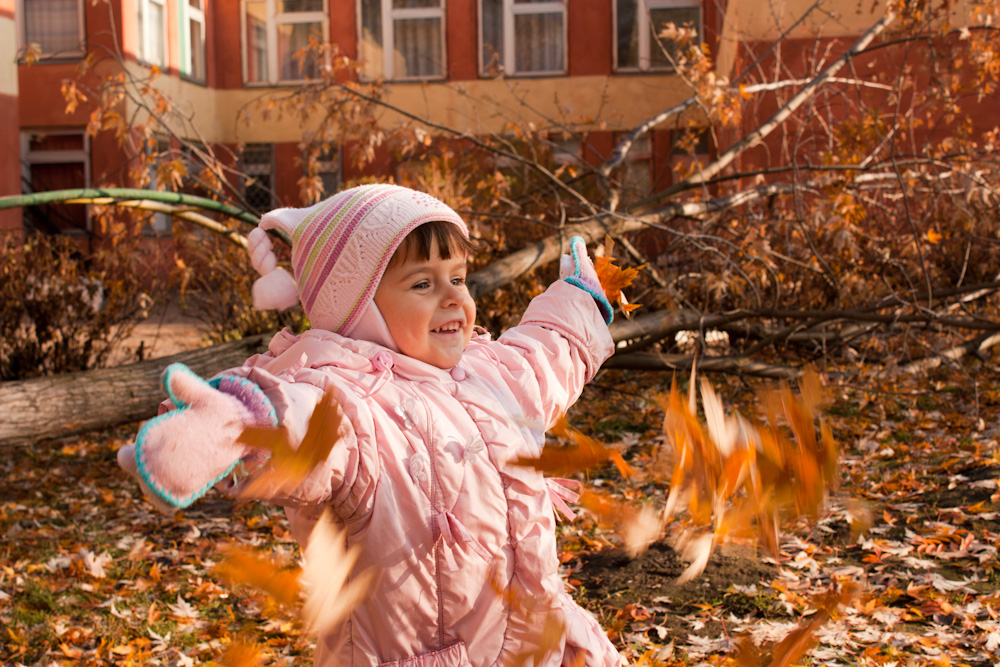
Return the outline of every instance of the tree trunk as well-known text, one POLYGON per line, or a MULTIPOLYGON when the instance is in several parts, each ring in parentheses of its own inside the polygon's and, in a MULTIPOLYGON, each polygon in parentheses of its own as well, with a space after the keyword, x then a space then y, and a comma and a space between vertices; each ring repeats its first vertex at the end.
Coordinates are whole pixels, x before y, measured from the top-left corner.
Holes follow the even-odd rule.
POLYGON ((73 435, 150 418, 155 415, 160 402, 167 398, 159 378, 163 370, 169 363, 182 362, 202 377, 209 377, 225 369, 240 365, 250 356, 265 350, 271 335, 267 334, 129 365, 32 379, 24 381, 0 383, 0 447, 28 444, 39 440, 73 435))

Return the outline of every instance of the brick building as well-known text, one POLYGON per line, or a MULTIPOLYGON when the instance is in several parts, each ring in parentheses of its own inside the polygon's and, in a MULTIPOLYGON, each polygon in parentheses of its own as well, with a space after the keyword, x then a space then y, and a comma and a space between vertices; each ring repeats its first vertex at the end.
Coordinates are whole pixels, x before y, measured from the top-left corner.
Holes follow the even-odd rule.
MULTIPOLYGON (((564 114, 594 119, 586 138, 591 160, 608 155, 620 134, 657 112, 685 99, 690 93, 654 43, 654 25, 693 23, 717 61, 717 72, 728 77, 747 55, 781 34, 811 3, 800 0, 786 0, 783 12, 763 11, 766 2, 723 0, 114 0, 102 4, 81 0, 0 0, 0 51, 9 55, 0 62, 0 146, 21 159, 0 163, 0 192, 11 193, 100 184, 127 185, 122 154, 108 131, 89 139, 84 132, 89 112, 85 104, 69 115, 59 90, 64 80, 73 79, 83 56, 119 52, 127 66, 157 66, 164 73, 157 84, 190 114, 206 142, 229 147, 245 141, 242 169, 258 177, 259 192, 247 193, 259 207, 297 204, 301 130, 295 122, 258 120, 250 130, 235 121, 239 110, 268 89, 297 85, 307 76, 292 55, 318 34, 365 64, 365 76, 386 80, 386 102, 462 131, 481 133, 500 130, 505 117, 537 115, 540 121, 564 114)), ((660 127, 630 153, 639 186, 649 188, 669 184, 678 156, 673 149, 676 128, 660 127)), ((84 235, 92 227, 85 207, 53 207, 23 212, 31 226, 84 235)), ((791 36, 811 45, 818 31, 830 36, 856 34, 874 19, 868 10, 855 9, 831 26, 798 25, 791 36)), ((331 158, 322 177, 328 189, 357 176, 347 164, 331 158)), ((21 211, 0 212, 0 226, 21 226, 21 211)), ((378 167, 391 174, 391 164, 378 167)), ((582 151, 578 144, 565 150, 582 151)))
MULTIPOLYGON (((711 43, 720 20, 712 2, 702 7, 697 0, 407 0, 110 0, 109 4, 72 0, 0 0, 0 24, 9 57, 0 74, 0 113, 7 122, 0 143, 21 156, 0 166, 0 182, 5 193, 110 183, 126 185, 121 167, 124 157, 109 136, 86 137, 87 107, 68 115, 59 89, 64 79, 72 79, 84 54, 119 50, 127 63, 157 65, 164 74, 159 84, 175 100, 181 100, 208 142, 227 146, 247 141, 243 167, 275 193, 270 204, 296 204, 300 131, 295 123, 257 122, 250 131, 234 122, 239 109, 267 88, 297 85, 306 75, 291 56, 314 34, 322 34, 349 56, 365 61, 365 75, 387 80, 387 102, 435 121, 478 133, 498 130, 505 114, 525 115, 510 91, 511 86, 541 118, 570 110, 575 116, 610 119, 610 124, 587 139, 599 151, 609 151, 618 133, 686 95, 684 87, 650 43, 650 22, 695 23, 711 43), (469 100, 489 100, 489 113, 469 100), (648 2, 650 12, 636 11, 648 2)), ((646 179, 669 178, 670 131, 657 132, 634 156, 646 179)), ((85 233, 90 225, 83 207, 50 207, 28 222, 48 229, 85 233)), ((359 175, 332 159, 323 180, 330 186, 359 175)), ((0 225, 20 225, 20 212, 0 217, 0 225)))

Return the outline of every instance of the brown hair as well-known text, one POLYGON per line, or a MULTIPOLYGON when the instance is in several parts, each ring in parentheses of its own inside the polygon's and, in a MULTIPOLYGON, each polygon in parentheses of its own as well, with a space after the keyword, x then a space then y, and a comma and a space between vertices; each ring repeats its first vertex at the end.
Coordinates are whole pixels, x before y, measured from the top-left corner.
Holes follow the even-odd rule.
POLYGON ((454 254, 472 254, 476 249, 476 243, 465 236, 456 224, 446 221, 431 221, 418 226, 403 239, 390 260, 389 267, 411 261, 425 261, 430 259, 431 250, 435 240, 442 259, 449 259, 454 254))

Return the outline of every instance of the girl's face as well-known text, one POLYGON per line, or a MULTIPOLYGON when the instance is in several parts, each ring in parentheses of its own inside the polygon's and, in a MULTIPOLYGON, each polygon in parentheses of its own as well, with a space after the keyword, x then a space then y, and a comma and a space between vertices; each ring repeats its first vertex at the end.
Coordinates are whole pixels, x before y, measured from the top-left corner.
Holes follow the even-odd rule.
POLYGON ((467 271, 465 254, 454 255, 448 259, 441 258, 436 238, 431 246, 429 259, 390 264, 383 276, 374 296, 374 301, 384 317, 390 333, 403 354, 443 369, 451 368, 458 363, 471 337, 477 309, 468 291, 465 281, 467 271))

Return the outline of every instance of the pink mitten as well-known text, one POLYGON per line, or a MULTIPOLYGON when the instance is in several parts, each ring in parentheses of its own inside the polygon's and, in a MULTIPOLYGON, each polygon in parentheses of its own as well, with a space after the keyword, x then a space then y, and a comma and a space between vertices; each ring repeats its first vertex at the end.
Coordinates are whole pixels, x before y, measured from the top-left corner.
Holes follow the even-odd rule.
POLYGON ((570 253, 560 257, 560 278, 565 281, 589 293, 594 299, 606 323, 610 325, 613 320, 613 310, 600 283, 595 267, 587 252, 585 242, 581 236, 574 236, 570 241, 570 253))
POLYGON ((271 402, 254 382, 235 376, 222 376, 206 382, 181 363, 169 365, 162 376, 169 397, 178 408, 147 421, 140 430, 135 445, 122 448, 118 454, 119 465, 139 480, 145 494, 163 511, 187 507, 230 473, 245 458, 265 458, 262 452, 253 451, 237 441, 245 426, 276 425, 277 419, 271 402))

